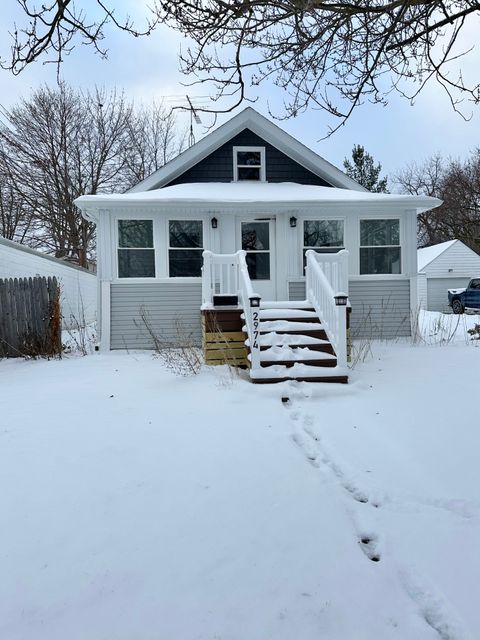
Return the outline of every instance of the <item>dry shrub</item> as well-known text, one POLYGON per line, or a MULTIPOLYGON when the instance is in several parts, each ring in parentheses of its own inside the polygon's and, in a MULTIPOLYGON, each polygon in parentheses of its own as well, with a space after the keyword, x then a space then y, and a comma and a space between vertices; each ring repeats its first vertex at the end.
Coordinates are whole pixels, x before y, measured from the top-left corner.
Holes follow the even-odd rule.
POLYGON ((197 345, 193 336, 193 332, 188 330, 180 318, 175 320, 175 329, 173 338, 169 338, 155 329, 149 314, 146 308, 142 306, 140 309, 141 324, 146 330, 152 340, 157 357, 159 357, 167 369, 176 375, 185 376, 195 375, 199 373, 203 364, 202 350, 197 345))

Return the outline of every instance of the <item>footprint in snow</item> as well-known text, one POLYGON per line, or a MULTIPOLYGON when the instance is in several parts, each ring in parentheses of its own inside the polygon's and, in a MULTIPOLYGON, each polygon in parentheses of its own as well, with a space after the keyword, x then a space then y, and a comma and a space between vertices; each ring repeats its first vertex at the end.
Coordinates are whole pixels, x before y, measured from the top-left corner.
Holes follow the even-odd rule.
POLYGON ((379 543, 378 536, 373 533, 365 533, 360 536, 358 542, 361 549, 368 559, 374 562, 379 562, 381 559, 381 555, 379 551, 379 543))

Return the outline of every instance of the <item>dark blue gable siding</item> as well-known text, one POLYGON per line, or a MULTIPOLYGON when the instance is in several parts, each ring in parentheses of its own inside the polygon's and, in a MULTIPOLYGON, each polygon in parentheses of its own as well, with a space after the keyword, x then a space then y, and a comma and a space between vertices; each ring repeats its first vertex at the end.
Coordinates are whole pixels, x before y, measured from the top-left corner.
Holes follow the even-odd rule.
POLYGON ((332 186, 324 180, 299 164, 260 137, 249 129, 245 129, 180 176, 173 180, 169 185, 197 182, 231 182, 233 178, 233 146, 264 146, 266 157, 266 178, 268 182, 293 182, 297 183, 324 186, 332 186))

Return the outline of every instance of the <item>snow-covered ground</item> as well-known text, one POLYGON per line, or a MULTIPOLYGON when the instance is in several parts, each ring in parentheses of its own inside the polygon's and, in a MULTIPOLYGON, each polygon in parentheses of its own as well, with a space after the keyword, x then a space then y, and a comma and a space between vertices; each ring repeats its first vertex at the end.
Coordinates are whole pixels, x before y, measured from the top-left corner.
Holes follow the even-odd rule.
MULTIPOLYGON (((353 369, 349 386, 296 383, 256 386, 224 367, 208 368, 192 378, 174 377, 149 353, 112 352, 53 361, 0 361, 0 638, 7 640, 348 640, 474 640, 479 637, 478 579, 480 572, 480 432, 477 415, 480 342, 469 342, 457 331, 447 346, 375 343, 353 369)), ((426 314, 421 321, 423 333, 430 325, 426 314)))

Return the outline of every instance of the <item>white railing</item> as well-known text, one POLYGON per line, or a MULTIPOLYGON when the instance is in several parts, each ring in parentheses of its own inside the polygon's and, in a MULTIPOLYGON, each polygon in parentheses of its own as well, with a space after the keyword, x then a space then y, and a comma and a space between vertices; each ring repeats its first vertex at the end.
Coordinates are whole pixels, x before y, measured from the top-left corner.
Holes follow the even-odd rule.
POLYGON ((327 335, 336 353, 338 366, 345 367, 347 363, 347 338, 346 334, 348 287, 348 251, 343 250, 335 254, 321 254, 309 249, 306 253, 306 299, 311 303, 321 320, 327 335))
POLYGON ((239 283, 239 272, 238 253, 232 254, 216 254, 206 249, 203 253, 202 282, 202 308, 207 308, 213 306, 213 295, 222 294, 238 295, 239 283))
POLYGON ((246 261, 246 252, 242 250, 232 254, 215 254, 207 250, 203 254, 202 283, 202 309, 213 308, 214 295, 236 295, 244 315, 250 349, 251 369, 254 370, 260 367, 259 315, 261 298, 253 289, 246 261))

